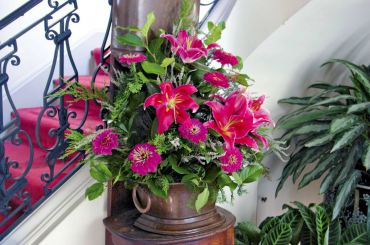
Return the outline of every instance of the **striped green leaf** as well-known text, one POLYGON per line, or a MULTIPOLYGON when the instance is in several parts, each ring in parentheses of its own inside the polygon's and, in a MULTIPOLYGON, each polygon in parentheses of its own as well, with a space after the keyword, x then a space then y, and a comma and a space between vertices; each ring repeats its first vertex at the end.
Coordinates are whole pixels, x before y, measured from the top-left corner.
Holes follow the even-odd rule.
POLYGON ((290 226, 288 224, 280 223, 271 230, 264 236, 262 242, 261 240, 261 245, 285 245, 289 244, 292 236, 292 230, 290 226))
POLYGON ((333 97, 332 97, 316 103, 311 106, 317 106, 329 104, 336 102, 338 102, 344 100, 355 100, 357 99, 353 96, 349 95, 341 95, 333 97))
POLYGON ((359 122, 361 118, 355 115, 351 115, 347 116, 333 120, 330 126, 330 132, 334 134, 338 133, 349 128, 353 126, 359 122))
POLYGON ((345 229, 341 238, 340 243, 340 244, 345 245, 354 245, 352 244, 358 245, 362 244, 360 245, 370 244, 369 237, 368 239, 367 233, 367 229, 366 224, 355 224, 345 229))
POLYGON ((356 126, 343 134, 335 143, 331 151, 332 152, 336 151, 343 148, 343 147, 348 145, 350 144, 356 139, 367 129, 367 125, 365 124, 361 124, 357 126, 356 126))
POLYGON ((330 219, 325 209, 322 207, 318 205, 316 207, 316 233, 317 237, 318 245, 324 245, 325 237, 325 235, 329 227, 330 221, 330 219))
POLYGON ((361 173, 357 170, 353 172, 352 173, 346 182, 339 188, 337 196, 335 201, 335 205, 333 211, 333 220, 337 218, 341 212, 345 204, 349 197, 352 193, 361 177, 361 173))
POLYGON ((313 140, 310 141, 305 144, 305 147, 311 147, 324 145, 328 143, 333 139, 334 135, 332 134, 325 134, 327 135, 323 135, 313 139, 313 140))
POLYGON ((360 112, 370 109, 370 102, 366 102, 362 103, 356 104, 350 106, 347 111, 347 114, 360 112))
POLYGON ((369 170, 370 168, 370 141, 367 141, 366 145, 365 143, 365 148, 362 156, 362 160, 363 166, 367 169, 365 170, 369 170))
POLYGON ((283 136, 282 139, 284 141, 291 139, 294 136, 302 135, 307 134, 317 133, 325 131, 329 129, 329 124, 321 123, 310 123, 308 124, 298 128, 283 136))

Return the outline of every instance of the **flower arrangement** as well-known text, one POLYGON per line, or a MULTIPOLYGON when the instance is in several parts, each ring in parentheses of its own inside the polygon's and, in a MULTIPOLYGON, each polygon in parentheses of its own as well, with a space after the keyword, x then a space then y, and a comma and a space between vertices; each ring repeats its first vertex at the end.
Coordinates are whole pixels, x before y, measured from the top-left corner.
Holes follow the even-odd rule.
POLYGON ((186 21, 186 10, 181 9, 180 20, 175 24, 173 33, 153 33, 155 38, 149 38, 150 26, 156 21, 153 13, 148 15, 146 24, 141 28, 123 28, 129 32, 117 39, 123 45, 138 46, 144 48, 145 52, 122 55, 119 60, 126 69, 116 72, 114 100, 110 100, 103 90, 89 91, 73 83, 64 92, 76 95, 76 99, 100 99, 103 108, 107 111, 104 118, 108 128, 86 135, 76 131, 68 135, 70 143, 66 155, 82 150, 86 152, 85 162, 91 165, 90 175, 98 182, 87 189, 86 194, 90 201, 103 193, 106 181, 123 181, 128 189, 138 184, 145 184, 154 195, 166 198, 170 183, 185 183, 199 193, 194 206, 199 211, 209 200, 214 200, 224 187, 229 187, 232 193, 237 190, 241 194, 243 185, 255 181, 267 171, 261 163, 264 151, 270 146, 264 130, 272 124, 267 111, 262 108, 264 96, 254 98, 247 90, 249 77, 241 72, 243 65, 241 58, 225 51, 217 43, 226 24, 208 23, 209 34, 200 33, 186 21))

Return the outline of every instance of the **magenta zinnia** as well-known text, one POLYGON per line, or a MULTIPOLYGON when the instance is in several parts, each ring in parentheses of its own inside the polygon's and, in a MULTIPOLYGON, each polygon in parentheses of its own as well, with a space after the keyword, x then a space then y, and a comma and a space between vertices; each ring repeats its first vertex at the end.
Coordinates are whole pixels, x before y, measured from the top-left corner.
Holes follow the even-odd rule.
POLYGON ((227 88, 229 87, 229 83, 227 78, 223 73, 219 72, 215 71, 217 72, 209 72, 204 75, 203 79, 211 84, 216 87, 220 87, 227 88))
POLYGON ((222 50, 215 50, 213 53, 213 59, 217 61, 223 65, 229 65, 234 66, 238 64, 239 62, 237 58, 237 57, 230 53, 226 52, 222 50))
POLYGON ((228 173, 232 173, 237 171, 241 169, 243 160, 243 156, 239 149, 235 147, 236 148, 230 149, 225 149, 225 153, 224 156, 220 157, 219 159, 221 162, 221 169, 226 172, 228 173))
POLYGON ((207 136, 207 130, 205 126, 201 123, 199 119, 192 119, 189 121, 184 123, 179 126, 179 130, 180 136, 191 141, 195 143, 199 143, 201 141, 205 141, 207 136))
POLYGON ((142 176, 146 175, 147 173, 152 172, 152 173, 156 172, 157 168, 161 161, 161 157, 156 151, 156 147, 148 143, 143 143, 145 144, 138 144, 133 148, 128 157, 128 158, 132 163, 131 170, 136 173, 142 176))
POLYGON ((140 53, 128 53, 130 54, 126 54, 119 57, 120 62, 123 63, 128 63, 126 64, 130 65, 134 63, 138 63, 146 60, 147 58, 146 56, 140 53))
POLYGON ((118 141, 119 135, 114 133, 113 134, 114 129, 108 129, 104 131, 95 136, 95 137, 92 142, 92 150, 94 154, 101 155, 112 155, 112 150, 118 148, 119 143, 118 141))

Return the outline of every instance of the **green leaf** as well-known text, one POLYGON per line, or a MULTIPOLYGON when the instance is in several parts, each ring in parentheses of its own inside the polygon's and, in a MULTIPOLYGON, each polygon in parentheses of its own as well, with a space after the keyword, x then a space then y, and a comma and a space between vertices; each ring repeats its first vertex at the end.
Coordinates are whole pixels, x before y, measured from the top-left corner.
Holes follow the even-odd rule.
POLYGON ((214 183, 214 182, 221 173, 220 168, 215 164, 211 164, 213 165, 209 168, 208 168, 204 179, 202 180, 208 183, 214 183))
POLYGON ((353 126, 359 122, 361 118, 355 115, 350 115, 340 118, 334 119, 331 124, 330 127, 330 132, 334 134, 335 134, 342 131, 352 127, 353 126))
POLYGON ((294 203, 298 208, 298 210, 305 223, 305 224, 316 239, 316 217, 313 211, 301 203, 299 202, 294 202, 294 203))
POLYGON ((361 173, 360 172, 356 170, 350 176, 346 182, 339 188, 337 196, 335 201, 335 205, 333 211, 333 220, 337 218, 345 204, 351 194, 355 188, 358 182, 361 177, 361 173))
POLYGON ((367 229, 366 224, 354 224, 344 230, 343 234, 340 240, 340 244, 347 245, 353 245, 351 244, 358 245, 362 245, 369 244, 370 242, 368 239, 367 233, 367 229))
POLYGON ((265 234, 267 233, 275 227, 280 223, 280 217, 276 216, 277 217, 269 217, 262 222, 260 227, 263 234, 265 234))
POLYGON ((208 27, 209 33, 207 36, 206 41, 205 39, 205 44, 208 45, 212 43, 214 43, 221 39, 221 36, 222 32, 225 28, 225 22, 220 22, 219 24, 215 25, 214 23, 210 22, 208 22, 208 27))
MULTIPOLYGON (((345 65, 352 73, 355 79, 356 80, 361 84, 364 89, 362 90, 368 95, 370 95, 370 83, 369 76, 363 69, 363 68, 356 65, 350 62, 345 60, 334 59, 330 61, 324 64, 324 65, 328 63, 339 63, 345 65)), ((359 89, 361 89, 357 85, 356 87, 359 89)))
POLYGON ((173 57, 170 58, 166 57, 162 62, 161 67, 164 67, 165 68, 172 64, 175 60, 175 58, 173 57))
POLYGON ((287 134, 282 137, 282 140, 289 140, 291 137, 299 135, 310 134, 317 133, 325 131, 329 129, 329 125, 328 124, 320 123, 310 123, 306 125, 304 125, 294 130, 287 134))
POLYGON ((238 185, 242 185, 243 183, 243 181, 237 172, 233 172, 232 175, 235 181, 238 185))
POLYGON ((305 147, 312 147, 324 145, 328 143, 333 139, 334 135, 330 134, 325 134, 327 135, 322 135, 317 137, 312 140, 311 140, 305 144, 305 147))
POLYGON ((197 197, 195 204, 195 207, 198 213, 206 204, 207 204, 209 196, 209 190, 207 186, 197 197))
POLYGON ((249 77, 247 75, 243 74, 239 74, 235 76, 235 82, 239 83, 239 84, 247 87, 249 86, 248 79, 249 81, 249 77))
POLYGON ((337 158, 337 154, 331 154, 322 160, 318 162, 314 169, 311 171, 305 174, 300 183, 299 182, 299 187, 300 189, 306 186, 313 181, 319 178, 329 169, 333 162, 335 162, 336 158, 337 158))
POLYGON ((323 100, 312 105, 313 106, 317 106, 329 104, 343 100, 355 100, 357 99, 353 96, 349 95, 341 95, 337 96, 323 100))
POLYGON ((90 201, 95 199, 102 195, 102 194, 104 191, 104 184, 100 183, 96 183, 86 189, 85 195, 90 201))
POLYGON ((144 47, 145 45, 140 37, 136 35, 131 33, 127 33, 127 34, 120 36, 117 37, 117 42, 118 40, 119 44, 124 45, 135 46, 144 47))
POLYGON ((243 236, 247 237, 248 241, 255 242, 253 243, 258 243, 260 240, 262 236, 261 230, 254 224, 250 222, 241 222, 243 223, 238 223, 238 224, 235 228, 235 230, 240 232, 243 236))
POLYGON ((292 230, 290 226, 286 224, 282 223, 280 224, 279 224, 266 234, 261 242, 261 245, 285 245, 289 244, 290 241, 292 236, 292 230))
POLYGON ((325 241, 326 240, 328 245, 338 245, 341 235, 341 226, 339 221, 338 219, 334 221, 329 225, 329 229, 326 233, 325 241))
POLYGON ((243 169, 240 173, 240 178, 242 182, 242 183, 246 184, 247 183, 251 183, 257 181, 261 176, 264 172, 264 168, 260 165, 248 165, 247 167, 243 168, 243 169))
POLYGON ((367 171, 370 169, 370 141, 367 141, 365 144, 364 151, 362 157, 362 161, 363 165, 367 171))
POLYGON ((352 143, 355 140, 365 131, 367 127, 366 124, 361 124, 344 133, 343 136, 338 139, 335 143, 331 151, 332 152, 336 151, 343 148, 343 147, 348 145, 352 143))
POLYGON ((97 181, 103 183, 101 182, 105 182, 108 181, 107 177, 94 166, 93 165, 90 169, 90 173, 91 177, 97 181))
POLYGON ((324 245, 325 237, 325 235, 329 227, 330 221, 330 219, 325 209, 319 205, 317 205, 316 208, 316 231, 318 243, 318 245, 324 245))
POLYGON ((168 179, 164 176, 163 176, 159 179, 150 179, 147 183, 147 185, 149 189, 151 192, 159 197, 163 198, 167 198, 167 194, 169 189, 169 183, 168 179))
POLYGON ((365 110, 366 110, 370 109, 370 102, 366 102, 362 103, 356 104, 350 106, 348 109, 347 114, 361 112, 365 110))
POLYGON ((191 174, 191 172, 186 169, 179 166, 178 167, 177 161, 172 161, 172 162, 170 161, 172 169, 177 173, 180 174, 184 175, 191 174))
POLYGON ((144 25, 141 30, 141 34, 147 39, 148 37, 148 33, 152 25, 155 21, 155 16, 153 12, 150 12, 147 16, 147 20, 145 24, 144 25))
POLYGON ((277 102, 280 103, 291 104, 298 105, 311 105, 319 101, 319 99, 314 101, 311 100, 312 97, 291 97, 283 99, 282 99, 277 102))
POLYGON ((234 68, 240 71, 241 70, 242 70, 244 65, 243 64, 243 59, 239 56, 237 56, 238 64, 233 66, 233 68, 234 68))
POLYGON ((220 188, 221 189, 226 186, 229 186, 231 191, 233 191, 237 188, 237 184, 232 181, 230 177, 230 176, 224 173, 220 173, 218 177, 217 176, 217 181, 218 185, 220 188))
POLYGON ((97 168, 99 172, 103 173, 109 180, 110 177, 111 179, 113 175, 112 174, 108 167, 103 163, 99 163, 96 167, 97 168))
POLYGON ((360 144, 356 144, 348 150, 350 151, 348 152, 346 151, 341 154, 345 154, 346 160, 341 162, 341 166, 342 166, 340 174, 337 177, 333 187, 334 188, 342 183, 347 179, 349 174, 352 173, 355 168, 357 164, 358 160, 360 160, 362 152, 362 147, 360 144))
POLYGON ((333 187, 333 183, 334 183, 341 169, 342 168, 337 167, 335 168, 331 168, 329 171, 329 172, 322 182, 320 186, 320 194, 323 194, 333 187))
POLYGON ((289 129, 294 128, 303 124, 303 123, 313 121, 320 118, 339 113, 345 111, 347 107, 343 106, 331 106, 329 107, 320 109, 316 109, 308 111, 303 111, 296 115, 294 115, 281 122, 278 126, 278 128, 287 129, 289 129))
POLYGON ((149 61, 145 61, 141 63, 143 69, 146 73, 160 75, 164 75, 166 73, 165 69, 161 66, 155 63, 147 62, 149 61))

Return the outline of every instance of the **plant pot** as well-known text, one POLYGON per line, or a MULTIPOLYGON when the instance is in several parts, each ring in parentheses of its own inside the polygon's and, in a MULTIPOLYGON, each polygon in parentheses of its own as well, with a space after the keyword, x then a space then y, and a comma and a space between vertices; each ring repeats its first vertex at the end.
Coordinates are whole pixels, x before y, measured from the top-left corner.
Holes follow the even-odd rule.
POLYGON ((133 189, 132 195, 134 203, 139 212, 143 214, 135 221, 134 226, 148 232, 167 235, 180 235, 201 233, 215 228, 222 225, 225 221, 225 217, 218 212, 216 208, 215 202, 209 203, 202 208, 199 213, 190 205, 196 198, 199 193, 192 192, 186 185, 179 183, 170 184, 168 193, 168 197, 164 199, 151 193, 146 186, 141 185, 137 186, 133 189))
MULTIPOLYGON (((144 48, 121 45, 116 41, 116 37, 127 33, 127 30, 117 29, 118 26, 129 27, 127 26, 141 27, 145 24, 147 16, 150 12, 154 12, 156 19, 151 28, 155 32, 162 28, 166 32, 172 32, 174 22, 178 17, 183 0, 113 0, 112 17, 112 31, 111 48, 112 56, 116 59, 123 54, 126 54, 132 52, 140 52, 144 50, 144 48)), ((199 21, 200 0, 194 0, 194 11, 191 17, 194 19, 194 25, 197 25, 199 21)))

